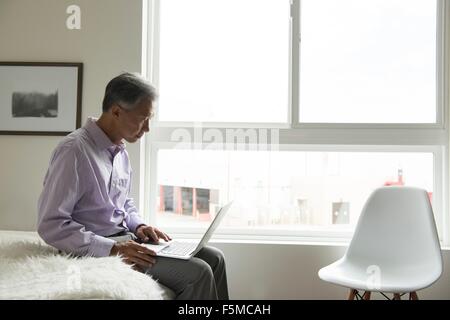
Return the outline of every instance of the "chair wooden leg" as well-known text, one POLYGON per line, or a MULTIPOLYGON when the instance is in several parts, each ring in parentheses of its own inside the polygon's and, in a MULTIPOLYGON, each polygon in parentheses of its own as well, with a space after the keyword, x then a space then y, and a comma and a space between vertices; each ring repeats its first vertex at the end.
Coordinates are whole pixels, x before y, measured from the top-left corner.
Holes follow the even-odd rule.
POLYGON ((401 298, 399 293, 394 293, 394 297, 393 300, 401 300, 401 298))
POLYGON ((364 295, 363 296, 363 300, 370 300, 371 292, 369 291, 365 291, 364 295))
POLYGON ((409 296, 409 300, 419 300, 418 297, 417 293, 414 291, 415 292, 410 292, 409 296))
POLYGON ((350 289, 349 296, 348 295, 348 300, 355 300, 355 297, 358 291, 354 289, 350 289))

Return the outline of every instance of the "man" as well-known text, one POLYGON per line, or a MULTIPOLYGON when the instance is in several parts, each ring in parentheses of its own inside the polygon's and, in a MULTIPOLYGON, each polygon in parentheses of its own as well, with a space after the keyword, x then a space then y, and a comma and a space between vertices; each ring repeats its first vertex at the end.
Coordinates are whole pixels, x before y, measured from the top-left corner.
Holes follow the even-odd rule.
POLYGON ((167 241, 171 239, 167 234, 157 228, 145 224, 139 215, 133 201, 129 196, 132 172, 124 141, 131 143, 138 141, 149 129, 149 122, 152 115, 153 103, 156 98, 155 90, 146 80, 135 74, 123 73, 110 81, 106 88, 103 103, 103 112, 99 119, 89 118, 84 126, 63 138, 54 151, 44 181, 43 190, 38 203, 38 233, 44 241, 62 251, 78 255, 100 257, 111 255, 121 255, 126 263, 132 264, 134 268, 147 273, 174 291, 177 299, 228 299, 227 279, 223 254, 216 248, 206 247, 190 260, 184 260, 156 257, 154 252, 138 242, 157 242, 161 239, 167 241))

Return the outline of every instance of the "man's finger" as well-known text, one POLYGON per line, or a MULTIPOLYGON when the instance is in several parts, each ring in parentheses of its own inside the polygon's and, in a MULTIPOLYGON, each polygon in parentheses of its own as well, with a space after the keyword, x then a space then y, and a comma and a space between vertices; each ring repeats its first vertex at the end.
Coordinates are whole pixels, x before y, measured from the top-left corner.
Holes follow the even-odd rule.
POLYGON ((150 263, 136 256, 134 256, 130 257, 131 262, 132 261, 144 270, 145 270, 153 265, 153 263, 150 263))
POLYGON ((150 253, 143 252, 143 251, 138 249, 138 250, 133 253, 132 252, 132 256, 136 256, 141 258, 142 259, 152 263, 156 262, 155 261, 154 257, 156 254, 153 250, 149 250, 150 253))
POLYGON ((147 228, 149 229, 145 229, 146 236, 147 235, 151 237, 151 238, 154 242, 158 242, 158 238, 159 239, 157 235, 153 229, 151 228, 147 228))
POLYGON ((144 242, 147 242, 149 239, 148 238, 142 230, 143 229, 139 229, 139 230, 136 234, 139 239, 144 242))
POLYGON ((142 229, 138 229, 140 230, 136 232, 136 235, 141 239, 145 238, 145 234, 143 233, 142 229))
POLYGON ((135 252, 139 252, 139 251, 144 253, 145 254, 149 255, 154 256, 156 255, 155 251, 152 250, 148 248, 144 245, 139 244, 137 243, 133 243, 131 246, 135 252))
POLYGON ((133 269, 139 272, 144 272, 155 263, 153 262, 154 263, 145 260, 135 255, 131 255, 129 254, 122 260, 126 263, 130 265, 131 265, 132 269, 133 269))
POLYGON ((137 253, 131 257, 134 259, 142 265, 146 266, 144 267, 149 267, 153 265, 156 262, 155 259, 148 255, 146 255, 141 253, 137 253))
POLYGON ((166 240, 164 241, 169 241, 170 239, 170 237, 166 234, 163 232, 158 230, 157 233, 158 231, 159 238, 166 240))
POLYGON ((136 257, 147 262, 148 263, 152 265, 156 262, 155 258, 147 254, 145 254, 141 252, 136 252, 134 255, 134 257, 136 257))
POLYGON ((135 271, 143 272, 144 270, 144 269, 131 259, 130 258, 126 258, 125 260, 124 258, 124 262, 130 265, 131 265, 132 269, 137 270, 135 271))

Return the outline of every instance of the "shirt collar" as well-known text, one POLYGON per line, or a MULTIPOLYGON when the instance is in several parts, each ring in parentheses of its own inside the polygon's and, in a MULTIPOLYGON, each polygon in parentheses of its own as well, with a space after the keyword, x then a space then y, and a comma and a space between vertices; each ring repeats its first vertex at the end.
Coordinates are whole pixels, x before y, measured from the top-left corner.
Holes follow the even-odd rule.
POLYGON ((114 150, 120 148, 116 151, 123 151, 126 146, 122 141, 120 145, 115 145, 97 124, 97 118, 89 117, 86 122, 84 127, 88 133, 93 139, 95 143, 100 149, 105 150, 103 149, 114 150))

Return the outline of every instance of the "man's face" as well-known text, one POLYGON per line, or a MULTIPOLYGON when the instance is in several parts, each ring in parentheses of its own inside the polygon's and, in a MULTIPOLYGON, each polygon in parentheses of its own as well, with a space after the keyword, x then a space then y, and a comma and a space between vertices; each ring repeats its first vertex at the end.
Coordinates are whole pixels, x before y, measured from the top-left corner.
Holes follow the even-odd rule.
POLYGON ((118 130, 122 138, 131 143, 135 142, 141 138, 144 134, 144 133, 149 131, 149 122, 152 115, 152 103, 150 99, 142 99, 133 110, 129 111, 122 108, 120 110, 120 115, 117 122, 118 124, 118 130))

